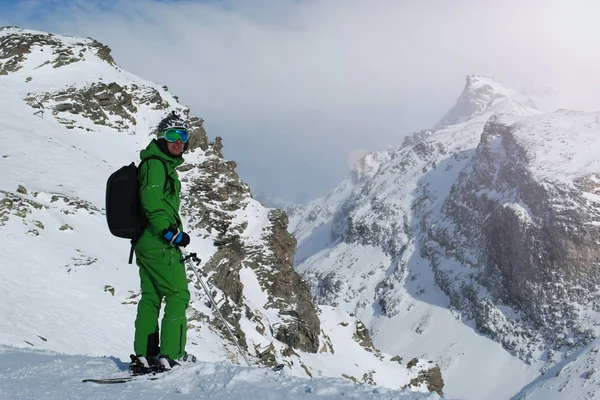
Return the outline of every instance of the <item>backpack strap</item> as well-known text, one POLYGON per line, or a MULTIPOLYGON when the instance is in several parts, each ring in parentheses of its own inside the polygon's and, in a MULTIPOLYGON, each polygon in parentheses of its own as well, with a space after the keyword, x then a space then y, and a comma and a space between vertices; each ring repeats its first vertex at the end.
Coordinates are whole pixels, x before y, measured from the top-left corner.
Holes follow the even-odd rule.
POLYGON ((136 242, 137 244, 137 239, 131 239, 130 243, 131 243, 129 258, 128 263, 131 264, 132 264, 134 252, 136 242))
MULTIPOLYGON (((153 159, 160 160, 164 168, 165 176, 165 181, 163 189, 163 193, 166 192, 168 186, 168 182, 169 176, 167 166, 165 161, 161 158, 157 156, 150 156, 150 157, 143 159, 138 166, 138 171, 142 164, 147 161, 153 159)), ((135 238, 137 239, 131 239, 131 245, 129 257, 129 264, 132 264, 135 246, 139 238, 135 238)))
POLYGON ((163 192, 166 192, 168 183, 169 176, 167 166, 165 161, 161 158, 157 156, 151 156, 142 160, 138 166, 138 170, 144 162, 154 159, 161 161, 162 164, 164 168, 165 176, 165 181, 164 185, 163 192))
MULTIPOLYGON (((152 159, 156 159, 161 161, 163 165, 165 173, 165 182, 163 190, 163 193, 167 191, 168 185, 168 180, 170 176, 167 169, 166 163, 162 158, 155 156, 150 156, 140 162, 140 165, 145 161, 152 159)), ((177 218, 176 217, 176 222, 180 225, 181 225, 181 221, 177 218)))

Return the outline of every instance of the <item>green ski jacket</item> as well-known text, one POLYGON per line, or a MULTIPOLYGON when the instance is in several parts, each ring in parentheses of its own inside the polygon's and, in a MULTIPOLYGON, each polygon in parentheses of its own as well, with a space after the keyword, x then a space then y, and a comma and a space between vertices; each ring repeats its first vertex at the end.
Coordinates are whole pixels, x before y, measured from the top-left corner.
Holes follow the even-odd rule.
POLYGON ((166 243, 162 236, 165 230, 171 227, 184 231, 179 214, 181 184, 175 169, 185 161, 182 157, 175 157, 167 155, 160 150, 154 139, 140 154, 141 160, 151 157, 157 157, 162 160, 151 159, 143 163, 138 171, 138 178, 140 190, 140 199, 143 209, 148 220, 148 225, 136 245, 136 251, 142 251, 150 249, 164 248, 166 243), (162 162, 166 164, 168 176, 165 176, 165 169, 162 162))

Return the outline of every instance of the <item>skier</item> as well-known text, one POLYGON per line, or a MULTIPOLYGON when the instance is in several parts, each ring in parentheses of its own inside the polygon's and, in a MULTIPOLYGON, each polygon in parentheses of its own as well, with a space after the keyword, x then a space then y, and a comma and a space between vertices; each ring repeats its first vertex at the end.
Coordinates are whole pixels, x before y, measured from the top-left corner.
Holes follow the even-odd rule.
POLYGON ((179 214, 181 185, 175 169, 184 162, 182 155, 189 147, 188 123, 173 111, 170 115, 163 119, 157 127, 157 136, 140 154, 141 159, 152 158, 141 164, 138 174, 140 203, 149 222, 146 229, 135 245, 136 262, 139 268, 141 287, 141 299, 138 304, 135 325, 134 350, 136 355, 131 355, 130 369, 135 372, 149 371, 154 368, 169 370, 180 361, 195 361, 195 357, 185 352, 187 329, 186 311, 190 298, 186 274, 180 247, 188 246, 191 237, 184 232, 179 214), (166 301, 160 329, 158 323, 162 299, 166 301))

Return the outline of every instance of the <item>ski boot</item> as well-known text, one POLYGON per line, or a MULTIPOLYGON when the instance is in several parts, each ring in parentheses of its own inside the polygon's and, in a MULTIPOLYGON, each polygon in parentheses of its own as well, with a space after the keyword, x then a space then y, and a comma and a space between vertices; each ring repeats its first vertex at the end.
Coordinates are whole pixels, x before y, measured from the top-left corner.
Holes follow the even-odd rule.
POLYGON ((145 374, 150 373, 156 370, 156 360, 153 358, 147 358, 143 356, 139 355, 134 355, 130 355, 131 361, 129 368, 130 372, 135 375, 145 374))
POLYGON ((176 366, 180 366, 182 362, 188 363, 192 362, 196 362, 196 357, 186 352, 185 352, 183 357, 179 359, 175 360, 171 359, 168 357, 163 355, 159 356, 158 363, 162 370, 169 370, 176 366))

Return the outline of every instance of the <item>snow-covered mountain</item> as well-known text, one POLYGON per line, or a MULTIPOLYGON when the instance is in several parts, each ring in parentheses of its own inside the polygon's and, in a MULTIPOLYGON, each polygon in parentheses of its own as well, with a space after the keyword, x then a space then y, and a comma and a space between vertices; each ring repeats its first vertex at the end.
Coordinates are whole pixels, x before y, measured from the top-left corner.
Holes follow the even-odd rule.
POLYGON ((562 110, 544 114, 525 96, 503 86, 491 78, 470 75, 456 104, 436 126, 407 138, 402 145, 365 156, 363 168, 352 172, 327 197, 290 209, 290 231, 298 240, 297 269, 312 286, 316 303, 335 306, 356 314, 372 333, 374 344, 379 350, 412 354, 431 359, 441 366, 448 395, 472 399, 507 399, 538 376, 593 339, 597 333, 598 273, 598 178, 600 159, 594 150, 600 146, 600 113, 584 113, 562 110))
MULTIPOLYGON (((235 162, 223 159, 221 138, 209 142, 200 118, 194 116, 164 87, 119 69, 107 47, 91 39, 68 37, 10 27, 0 28, 0 227, 0 321, 0 345, 38 349, 74 355, 126 357, 131 352, 136 304, 140 297, 137 266, 127 264, 129 242, 109 235, 103 211, 106 179, 113 171, 135 160, 152 137, 155 125, 172 109, 190 117, 193 138, 180 173, 182 184, 182 216, 193 241, 188 248, 203 260, 199 267, 221 311, 233 329, 237 341, 253 365, 286 364, 285 372, 300 378, 332 377, 384 386, 392 390, 443 391, 439 368, 424 359, 412 359, 397 353, 389 355, 374 349, 363 323, 346 311, 313 305, 309 287, 292 268, 297 241, 287 232, 287 216, 280 210, 265 208, 252 198, 249 187, 237 176, 235 162)), ((198 283, 192 269, 188 270, 192 295, 189 317, 188 350, 204 362, 222 363, 214 369, 226 368, 228 362, 243 364, 243 359, 198 283)), ((1 352, 13 366, 20 353, 10 349, 1 352)))

